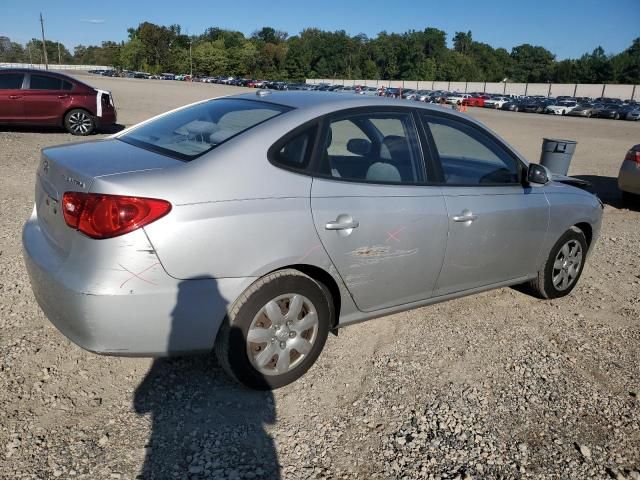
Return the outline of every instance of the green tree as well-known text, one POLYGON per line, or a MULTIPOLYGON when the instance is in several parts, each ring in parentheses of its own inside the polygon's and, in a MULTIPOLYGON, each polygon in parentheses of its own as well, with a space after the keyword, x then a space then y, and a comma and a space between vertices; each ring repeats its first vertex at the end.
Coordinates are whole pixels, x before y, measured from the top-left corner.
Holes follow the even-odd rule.
POLYGON ((469 53, 471 49, 473 43, 472 36, 472 32, 468 31, 467 33, 461 32, 456 32, 453 38, 454 50, 460 53, 465 54, 469 53))
POLYGON ((544 83, 552 78, 555 56, 543 47, 524 44, 513 48, 511 52, 512 64, 510 74, 511 79, 518 82, 529 82, 534 83, 539 82, 544 83))

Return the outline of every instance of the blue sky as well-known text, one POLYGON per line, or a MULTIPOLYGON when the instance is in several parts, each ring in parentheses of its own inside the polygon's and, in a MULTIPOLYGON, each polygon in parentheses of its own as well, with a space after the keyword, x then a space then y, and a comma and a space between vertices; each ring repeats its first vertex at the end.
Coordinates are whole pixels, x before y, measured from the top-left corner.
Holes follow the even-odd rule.
POLYGON ((0 0, 0 34, 22 43, 40 35, 38 14, 43 13, 47 38, 60 41, 70 49, 77 44, 98 44, 103 40, 126 40, 126 29, 146 20, 163 25, 179 23, 187 33, 198 34, 211 25, 242 31, 246 34, 266 25, 294 34, 306 27, 316 27, 328 30, 345 30, 350 34, 364 33, 374 37, 379 31, 402 32, 410 29, 421 30, 428 26, 445 30, 450 41, 455 31, 472 31, 474 40, 510 50, 513 46, 524 43, 541 45, 557 54, 559 59, 577 57, 601 44, 607 53, 617 53, 630 45, 633 38, 640 36, 640 0, 539 0, 532 2, 497 0, 459 0, 455 2, 406 0, 402 2, 390 0, 369 0, 365 2, 349 2, 344 0, 298 1, 271 0, 267 2, 243 1, 188 0, 183 2, 159 0, 113 0, 94 2, 81 2, 66 0, 0 0))

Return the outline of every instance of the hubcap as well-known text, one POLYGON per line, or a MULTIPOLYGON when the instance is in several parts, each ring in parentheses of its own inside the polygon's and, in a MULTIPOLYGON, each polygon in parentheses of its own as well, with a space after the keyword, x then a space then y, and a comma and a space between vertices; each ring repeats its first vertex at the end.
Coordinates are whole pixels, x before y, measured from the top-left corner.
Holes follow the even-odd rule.
POLYGON ((284 374, 298 366, 312 348, 317 338, 319 324, 316 308, 308 298, 299 294, 284 294, 273 299, 263 306, 253 319, 248 331, 246 341, 247 354, 253 367, 262 374, 271 376, 284 374))
POLYGON ((81 112, 74 112, 69 118, 69 125, 71 130, 77 133, 87 133, 91 126, 91 121, 90 117, 86 114, 81 112))
POLYGON ((575 282, 580 271, 583 256, 581 244, 575 240, 568 240, 559 251, 554 262, 552 274, 552 282, 555 288, 560 291, 566 290, 575 282))

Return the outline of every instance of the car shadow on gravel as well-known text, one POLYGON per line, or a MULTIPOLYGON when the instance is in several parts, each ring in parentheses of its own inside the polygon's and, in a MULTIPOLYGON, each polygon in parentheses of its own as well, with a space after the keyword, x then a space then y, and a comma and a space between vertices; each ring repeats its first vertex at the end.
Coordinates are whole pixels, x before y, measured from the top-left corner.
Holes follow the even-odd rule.
POLYGON ((603 203, 618 209, 623 208, 627 209, 640 210, 640 205, 636 204, 634 205, 627 202, 623 201, 621 192, 618 187, 618 181, 616 177, 612 177, 593 175, 574 175, 573 177, 589 182, 590 184, 587 190, 597 195, 603 203))
MULTIPOLYGON (((150 416, 151 432, 145 448, 144 463, 137 478, 142 479, 184 478, 195 479, 252 479, 280 479, 280 468, 274 443, 264 426, 274 423, 276 418, 273 394, 269 391, 251 391, 228 379, 212 355, 189 356, 156 359, 135 392, 133 406, 136 413, 150 416)), ((173 325, 168 347, 179 345, 187 330, 184 325, 194 307, 190 299, 190 280, 181 281, 176 305, 172 313, 173 325)), ((209 293, 211 301, 222 300, 216 288, 209 293)))

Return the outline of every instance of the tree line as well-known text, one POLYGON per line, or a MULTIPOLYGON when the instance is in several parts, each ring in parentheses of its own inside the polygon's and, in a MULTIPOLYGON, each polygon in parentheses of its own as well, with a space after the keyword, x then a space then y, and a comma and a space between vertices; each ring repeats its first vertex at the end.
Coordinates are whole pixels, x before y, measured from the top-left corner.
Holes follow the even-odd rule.
MULTIPOLYGON (((121 42, 105 41, 99 46, 76 45, 72 53, 55 41, 45 42, 49 62, 101 65, 109 65, 117 68, 154 73, 188 73, 193 65, 194 74, 211 76, 224 75, 289 80, 313 78, 476 81, 498 82, 507 79, 514 82, 597 83, 640 84, 640 38, 636 38, 625 51, 608 56, 600 46, 576 59, 557 60, 554 54, 543 47, 527 44, 515 46, 510 51, 473 40, 471 31, 454 33, 452 49, 447 47, 447 33, 435 28, 399 33, 380 32, 374 39, 362 34, 350 36, 344 30, 326 31, 310 27, 293 36, 271 27, 264 27, 247 37, 241 32, 212 27, 199 35, 185 35, 179 25, 163 26, 143 21, 137 28, 128 28, 128 40, 121 42)), ((13 42, 0 47, 0 62, 42 63, 42 42, 34 38, 25 45, 13 42)))

